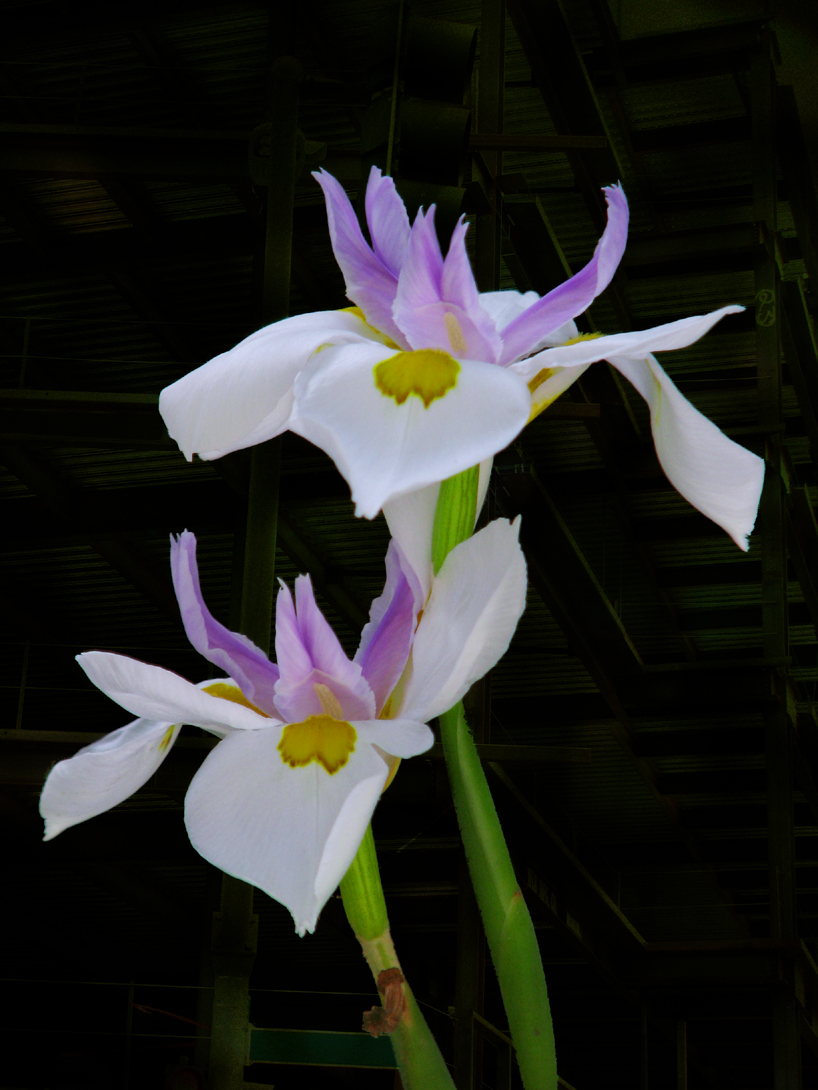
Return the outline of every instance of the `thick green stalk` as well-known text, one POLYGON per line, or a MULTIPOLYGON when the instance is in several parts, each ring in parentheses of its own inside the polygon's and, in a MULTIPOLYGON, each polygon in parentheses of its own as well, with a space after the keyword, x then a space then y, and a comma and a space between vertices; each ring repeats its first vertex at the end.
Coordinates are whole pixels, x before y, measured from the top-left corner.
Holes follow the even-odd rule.
MULTIPOLYGON (((549 1001, 538 941, 514 869, 475 744, 465 720, 462 703, 440 716, 440 727, 451 788, 473 884, 516 1051, 525 1090, 557 1090, 556 1050, 549 1001)), ((476 512, 478 471, 476 467, 442 483, 435 515, 432 551, 434 569, 437 574, 450 550, 471 535, 476 512)))
MULTIPOLYGON (((365 957, 381 994, 380 979, 384 970, 401 969, 391 936, 372 832, 370 825, 355 858, 341 884, 341 893, 347 917, 361 945, 365 957)), ((448 1068, 407 982, 403 979, 399 989, 403 1007, 397 1027, 391 1030, 391 1040, 405 1090, 455 1090, 448 1068)))
POLYGON ((528 1090, 557 1090, 557 1076, 555 1042, 547 989, 537 937, 517 879, 481 763, 463 713, 462 703, 440 716, 440 726, 451 788, 476 897, 480 908, 489 949, 499 983, 524 1086, 528 1090))

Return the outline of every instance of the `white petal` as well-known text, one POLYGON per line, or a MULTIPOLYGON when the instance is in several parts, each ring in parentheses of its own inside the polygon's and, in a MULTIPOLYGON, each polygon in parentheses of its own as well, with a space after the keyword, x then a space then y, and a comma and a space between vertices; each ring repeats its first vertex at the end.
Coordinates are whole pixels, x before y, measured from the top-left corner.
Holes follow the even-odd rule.
POLYGON ((460 544, 449 554, 435 582, 413 646, 412 672, 406 685, 399 713, 402 717, 426 721, 453 706, 476 680, 483 676, 505 652, 525 606, 526 590, 526 566, 518 541, 519 519, 512 524, 501 518, 491 523, 472 538, 460 544))
POLYGON ((670 482, 693 506, 723 528, 743 551, 748 549, 747 537, 754 527, 763 482, 764 464, 762 459, 730 439, 685 398, 652 356, 644 360, 612 359, 612 364, 631 381, 650 406, 652 431, 658 458, 670 482))
POLYGON ((387 719, 353 723, 361 739, 379 747, 383 751, 395 757, 406 758, 416 756, 427 751, 434 744, 434 735, 427 725, 421 722, 403 717, 397 719, 387 719))
POLYGON ((49 840, 68 828, 99 814, 121 803, 147 782, 163 762, 181 728, 168 722, 143 719, 137 719, 83 748, 70 758, 58 762, 50 771, 44 785, 40 800, 40 812, 46 823, 44 840, 49 840))
POLYGON ((479 294, 479 302, 481 309, 491 317, 497 330, 501 330, 522 313, 539 300, 540 296, 534 291, 523 293, 513 290, 485 292, 479 294))
POLYGON ((692 316, 649 329, 597 337, 543 350, 535 355, 511 364, 508 368, 529 382, 542 368, 577 367, 605 359, 613 362, 614 357, 635 358, 644 358, 648 353, 685 347, 693 343, 710 330, 722 317, 743 311, 743 306, 730 305, 705 315, 692 316))
POLYGON ((528 418, 530 402, 527 387, 515 375, 494 365, 461 360, 456 385, 426 407, 421 399, 412 393, 401 405, 381 392, 375 384, 373 368, 394 353, 373 344, 356 344, 323 351, 301 372, 295 384, 295 406, 289 427, 328 452, 351 487, 357 515, 373 518, 386 501, 451 476, 477 464, 506 446, 519 432, 528 418))
POLYGON ((348 868, 357 851, 389 772, 387 763, 360 737, 346 765, 330 776, 317 762, 295 770, 285 763, 277 749, 282 731, 276 728, 232 734, 210 754, 194 777, 186 797, 185 821, 192 844, 201 855, 217 867, 255 886, 287 907, 292 914, 299 934, 313 930, 320 910, 348 868))
POLYGON ((175 439, 189 461, 196 452, 201 458, 212 459, 266 440, 285 430, 292 404, 292 385, 297 374, 321 345, 369 340, 368 328, 362 320, 348 311, 327 311, 296 316, 262 328, 228 351, 212 359, 162 391, 159 406, 171 437, 175 439))
MULTIPOLYGON (((399 496, 384 503, 383 510, 391 535, 397 542, 420 580, 424 601, 429 597, 433 576, 431 557, 431 546, 435 512, 441 482, 436 482, 419 490, 399 496)), ((480 463, 475 521, 479 518, 486 497, 494 458, 487 458, 480 463)))
MULTIPOLYGON (((94 651, 77 655, 77 661, 93 683, 115 701, 131 713, 151 719, 198 726, 220 734, 232 728, 238 730, 256 730, 277 722, 232 701, 212 696, 178 675, 160 667, 111 653, 94 651)), ((226 683, 233 687, 228 678, 226 683)))

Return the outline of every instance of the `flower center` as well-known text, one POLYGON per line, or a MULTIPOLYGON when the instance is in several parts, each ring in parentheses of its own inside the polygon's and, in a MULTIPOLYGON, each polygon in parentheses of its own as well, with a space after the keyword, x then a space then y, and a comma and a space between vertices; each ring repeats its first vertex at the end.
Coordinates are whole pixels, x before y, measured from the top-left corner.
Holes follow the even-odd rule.
POLYGON ((323 714, 309 717, 301 723, 291 724, 284 728, 278 747, 283 762, 292 768, 305 767, 313 762, 320 763, 328 774, 333 775, 348 762, 349 756, 354 750, 357 737, 356 732, 350 723, 340 721, 328 715, 323 714))
POLYGON ((411 394, 419 396, 427 410, 433 401, 445 396, 456 384, 461 365, 451 356, 439 349, 424 349, 416 351, 401 352, 377 364, 374 369, 375 385, 384 395, 393 399, 398 405, 402 405, 411 394))

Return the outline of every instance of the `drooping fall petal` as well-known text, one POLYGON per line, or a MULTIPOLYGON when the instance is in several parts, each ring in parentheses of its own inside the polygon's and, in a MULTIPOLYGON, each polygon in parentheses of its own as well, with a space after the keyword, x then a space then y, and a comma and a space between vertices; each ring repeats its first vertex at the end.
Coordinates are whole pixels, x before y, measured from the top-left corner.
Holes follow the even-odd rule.
POLYGON ((583 337, 574 343, 547 348, 531 357, 511 364, 509 369, 529 383, 542 369, 576 368, 605 359, 613 362, 615 358, 637 359, 644 358, 650 353, 687 347, 702 337, 725 316, 738 313, 745 309, 739 305, 729 305, 704 315, 695 315, 647 329, 608 335, 583 337))
POLYGON ((694 507, 724 529, 744 552, 749 548, 747 538, 754 526, 764 478, 764 463, 762 459, 729 438, 686 399, 651 355, 646 360, 615 358, 611 362, 640 392, 650 407, 652 431, 658 459, 671 483, 694 507))
POLYGON ((178 675, 160 667, 109 652, 91 651, 76 656, 77 661, 92 682, 118 704, 133 714, 158 721, 198 726, 221 736, 233 730, 257 730, 276 722, 241 703, 212 696, 178 675))
POLYGON ((330 775, 316 760, 296 769, 285 763, 279 750, 282 731, 275 729, 231 735, 208 756, 191 783, 185 802, 185 823, 195 850, 219 868, 258 887, 286 906, 294 917, 299 934, 313 930, 321 908, 340 881, 356 853, 388 775, 387 763, 371 746, 377 731, 378 745, 398 750, 396 757, 424 751, 434 740, 429 729, 416 723, 379 721, 368 735, 370 724, 350 723, 357 737, 347 762, 330 775))
POLYGON ((213 459, 267 440, 285 431, 292 404, 292 386, 296 375, 322 344, 371 339, 372 333, 361 319, 347 311, 325 311, 288 318, 256 331, 227 352, 221 354, 164 389, 160 393, 159 409, 171 436, 189 460, 197 453, 202 459, 213 459))
POLYGON ((296 405, 289 427, 326 450, 350 485, 358 514, 372 519, 387 500, 442 480, 475 465, 507 446, 523 427, 530 412, 530 395, 524 382, 507 370, 482 362, 458 361, 441 353, 410 353, 393 356, 378 346, 361 344, 326 350, 301 372, 296 383, 296 405), (381 380, 378 364, 395 367, 381 380))
POLYGON ((137 719, 82 748, 70 758, 60 761, 50 770, 40 797, 40 814, 46 820, 44 840, 49 840, 70 827, 102 813, 124 801, 146 783, 162 764, 178 734, 180 727, 164 721, 137 719))

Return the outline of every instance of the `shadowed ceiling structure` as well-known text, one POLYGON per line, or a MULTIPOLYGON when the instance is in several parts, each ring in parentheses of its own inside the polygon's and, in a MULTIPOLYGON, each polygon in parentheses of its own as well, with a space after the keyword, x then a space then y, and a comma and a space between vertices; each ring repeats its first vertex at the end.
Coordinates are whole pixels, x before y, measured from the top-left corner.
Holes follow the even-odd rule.
MULTIPOLYGON (((601 187, 622 179, 632 211, 629 247, 613 284, 578 322, 586 332, 637 329, 738 302, 745 307, 696 344, 660 359, 685 396, 736 440, 768 460, 760 517, 746 555, 672 489, 655 458, 646 405, 606 364, 596 364, 494 461, 488 517, 521 515, 530 600, 507 657, 470 696, 470 718, 546 963, 564 1090, 766 1090, 818 1085, 818 494, 818 363, 810 286, 818 276, 818 204, 811 160, 818 130, 810 46, 818 31, 798 4, 771 12, 759 3, 652 5, 636 0, 330 0, 299 5, 181 0, 113 5, 2 0, 0 54, 0 595, 4 608, 0 739, 5 1090, 242 1086, 399 1088, 390 1051, 357 1034, 342 1065, 326 1034, 354 1034, 377 995, 336 895, 312 935, 298 940, 286 909, 210 867, 188 844, 181 813, 186 788, 213 741, 189 727, 150 783, 119 807, 44 843, 36 798, 50 766, 129 718, 86 681, 73 656, 91 647, 122 652, 199 680, 213 675, 185 640, 170 580, 168 534, 195 531, 205 597, 218 619, 268 644, 274 583, 309 570, 324 611, 350 654, 383 581, 386 523, 354 519, 347 486, 324 454, 293 434, 215 462, 185 462, 157 414, 158 391, 269 320, 347 305, 313 168, 330 170, 358 205, 371 165, 392 172, 411 212, 435 201, 442 238, 463 213, 478 287, 548 291, 588 261, 605 221, 601 187)), ((465 865, 440 747, 404 763, 375 813, 374 830, 395 941, 410 981, 461 1090, 521 1086, 465 865)))

